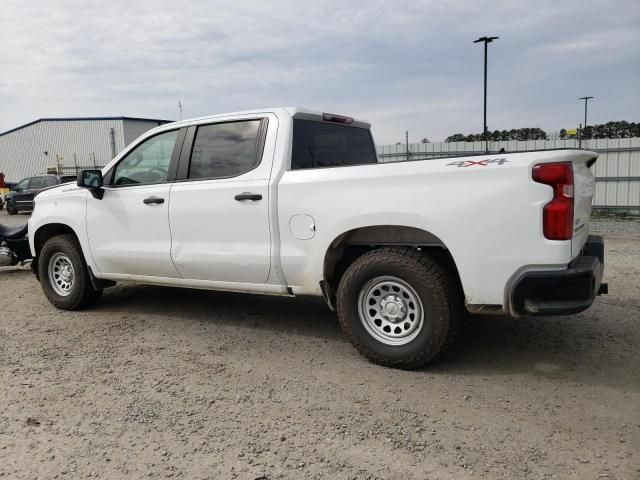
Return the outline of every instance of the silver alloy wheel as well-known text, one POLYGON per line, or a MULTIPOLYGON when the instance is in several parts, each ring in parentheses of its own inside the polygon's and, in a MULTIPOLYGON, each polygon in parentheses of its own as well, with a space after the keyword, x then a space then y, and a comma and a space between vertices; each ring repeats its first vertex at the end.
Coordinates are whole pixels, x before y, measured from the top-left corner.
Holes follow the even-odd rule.
POLYGON ((360 292, 358 302, 358 311, 360 319, 367 332, 379 341, 387 345, 404 345, 413 340, 420 332, 424 323, 424 312, 420 298, 411 285, 399 278, 390 276, 380 276, 372 279, 365 284, 360 292))
POLYGON ((48 272, 49 281, 56 294, 65 297, 71 294, 74 284, 75 274, 72 262, 66 254, 58 252, 53 254, 49 261, 48 272))

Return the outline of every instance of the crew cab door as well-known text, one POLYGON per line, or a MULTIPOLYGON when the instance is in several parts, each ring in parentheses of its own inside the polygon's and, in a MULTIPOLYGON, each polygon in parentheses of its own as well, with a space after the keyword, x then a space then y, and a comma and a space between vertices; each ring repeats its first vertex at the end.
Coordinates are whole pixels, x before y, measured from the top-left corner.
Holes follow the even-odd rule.
POLYGON ((16 207, 20 209, 28 209, 32 208, 34 195, 30 190, 30 184, 36 177, 31 178, 23 179, 18 184, 13 187, 11 194, 11 200, 16 207))
POLYGON ((24 194, 20 202, 20 207, 22 208, 33 209, 34 205, 34 201, 35 195, 44 189, 46 185, 46 176, 38 176, 36 177, 32 177, 29 184, 29 188, 24 194))
POLYGON ((136 146, 104 176, 104 194, 102 200, 87 195, 87 230, 91 254, 101 274, 118 274, 161 277, 179 277, 170 256, 171 240, 168 219, 169 198, 172 176, 171 167, 176 165, 185 131, 173 130, 163 132, 144 140, 136 146))
POLYGON ((265 283, 270 271, 269 183, 277 123, 275 115, 265 115, 193 125, 189 127, 179 163, 176 182, 172 188, 169 205, 169 217, 172 236, 171 256, 176 267, 184 279, 257 284, 265 283))

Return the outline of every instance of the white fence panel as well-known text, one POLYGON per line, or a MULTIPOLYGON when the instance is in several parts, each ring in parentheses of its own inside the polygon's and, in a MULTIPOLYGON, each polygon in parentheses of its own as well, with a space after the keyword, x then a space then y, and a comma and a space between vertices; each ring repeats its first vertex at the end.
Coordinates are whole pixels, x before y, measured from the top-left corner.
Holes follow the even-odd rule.
MULTIPOLYGON (((582 141, 582 148, 597 151, 600 156, 593 169, 596 177, 596 191, 594 197, 594 207, 603 209, 628 210, 640 210, 640 138, 624 138, 622 139, 596 139, 582 141)), ((403 144, 397 145, 381 145, 377 147, 380 162, 388 162, 410 160, 426 160, 446 156, 454 156, 468 154, 482 154, 485 150, 484 142, 458 142, 442 143, 412 143, 407 146, 403 144)), ((579 148, 579 140, 536 140, 534 141, 511 141, 489 142, 489 151, 498 152, 503 148, 508 152, 564 148, 579 148)))

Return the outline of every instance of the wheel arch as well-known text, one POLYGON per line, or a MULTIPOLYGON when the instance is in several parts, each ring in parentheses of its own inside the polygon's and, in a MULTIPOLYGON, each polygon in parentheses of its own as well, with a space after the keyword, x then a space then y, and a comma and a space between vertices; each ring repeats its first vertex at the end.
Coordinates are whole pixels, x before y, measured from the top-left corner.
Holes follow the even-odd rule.
POLYGON ((41 226, 37 229, 33 237, 33 243, 35 254, 33 261, 32 270, 38 278, 38 265, 40 253, 47 240, 59 235, 71 234, 75 237, 80 247, 80 252, 86 263, 90 280, 95 290, 99 290, 110 287, 117 283, 109 280, 104 280, 96 277, 93 269, 89 261, 91 257, 87 255, 81 241, 80 237, 72 227, 64 223, 49 223, 41 226))
POLYGON ((73 228, 66 224, 62 223, 48 223, 50 224, 45 224, 39 227, 34 234, 34 244, 35 256, 38 257, 45 242, 49 239, 57 235, 70 234, 74 235, 79 241, 80 238, 73 228))
POLYGON ((335 295, 340 280, 347 269, 359 256, 373 249, 392 246, 416 249, 432 256, 448 270, 452 272, 460 285, 460 278, 457 266, 446 244, 436 235, 429 231, 416 227, 401 225, 369 225, 348 230, 336 236, 330 243, 324 255, 323 268, 323 278, 321 282, 321 289, 328 306, 333 309, 335 304, 335 295))

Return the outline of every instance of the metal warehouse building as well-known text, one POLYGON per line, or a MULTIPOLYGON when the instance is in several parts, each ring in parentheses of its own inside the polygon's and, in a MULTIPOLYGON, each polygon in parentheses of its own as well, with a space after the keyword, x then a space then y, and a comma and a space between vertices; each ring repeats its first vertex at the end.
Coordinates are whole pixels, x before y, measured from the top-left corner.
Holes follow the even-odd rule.
POLYGON ((143 133, 155 127, 170 122, 166 120, 124 117, 53 118, 42 118, 0 134, 0 172, 5 173, 5 181, 16 182, 25 177, 44 173, 55 168, 62 173, 75 173, 76 167, 103 166, 127 145, 143 133))

